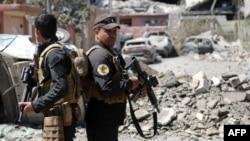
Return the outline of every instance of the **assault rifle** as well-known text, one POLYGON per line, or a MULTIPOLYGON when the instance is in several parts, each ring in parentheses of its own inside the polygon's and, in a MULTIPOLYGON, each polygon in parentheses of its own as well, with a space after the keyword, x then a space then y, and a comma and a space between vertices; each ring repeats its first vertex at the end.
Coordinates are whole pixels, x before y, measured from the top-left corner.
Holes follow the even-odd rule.
POLYGON ((140 90, 144 87, 146 87, 147 91, 147 95, 149 99, 149 100, 154 107, 157 111, 159 113, 160 111, 158 107, 158 102, 153 90, 152 91, 152 87, 156 87, 159 83, 156 77, 151 75, 148 75, 144 70, 143 72, 136 58, 134 57, 132 57, 130 61, 131 62, 126 63, 128 66, 125 67, 127 68, 131 67, 131 71, 132 69, 133 73, 137 73, 137 77, 143 84, 141 85, 132 92, 133 94, 131 98, 132 101, 137 102, 135 101, 139 98, 140 92, 140 90))
MULTIPOLYGON (((22 70, 21 77, 22 82, 25 83, 25 86, 22 97, 21 98, 21 102, 25 102, 30 101, 32 90, 33 87, 35 83, 33 78, 34 74, 34 63, 29 63, 29 65, 28 66, 23 68, 22 70)), ((21 122, 24 108, 23 106, 19 106, 20 110, 18 120, 19 124, 21 122)))
MULTIPOLYGON (((158 102, 153 90, 152 87, 154 87, 158 85, 158 81, 156 77, 151 75, 148 75, 144 70, 143 72, 136 58, 135 57, 131 57, 131 60, 127 60, 125 69, 129 70, 129 68, 132 72, 133 73, 137 73, 137 77, 143 84, 141 85, 133 91, 131 92, 133 93, 132 97, 129 97, 128 95, 128 99, 130 106, 130 111, 133 122, 138 132, 142 137, 147 139, 152 137, 156 134, 157 130, 157 112, 159 113, 160 111, 158 107, 158 102), (147 95, 151 103, 155 110, 153 112, 154 128, 154 134, 151 136, 145 136, 142 131, 138 121, 134 113, 134 109, 133 111, 131 100, 135 102, 139 97, 141 89, 143 89, 145 87, 147 91, 147 95)), ((129 71, 128 74, 129 76, 129 71)))

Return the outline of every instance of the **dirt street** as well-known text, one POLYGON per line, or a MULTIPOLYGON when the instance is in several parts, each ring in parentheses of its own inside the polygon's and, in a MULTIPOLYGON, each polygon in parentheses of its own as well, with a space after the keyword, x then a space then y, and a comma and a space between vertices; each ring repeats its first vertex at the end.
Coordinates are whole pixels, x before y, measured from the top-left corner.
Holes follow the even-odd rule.
POLYGON ((184 72, 191 75, 194 74, 199 73, 197 72, 202 71, 208 76, 206 77, 210 78, 214 76, 220 76, 221 74, 228 73, 237 73, 235 74, 242 73, 246 73, 247 69, 247 66, 241 66, 240 62, 236 61, 224 60, 214 60, 207 58, 203 56, 193 55, 188 55, 186 56, 181 56, 173 58, 164 58, 163 57, 162 62, 154 64, 148 65, 152 68, 158 71, 159 72, 163 72, 167 70, 178 71, 184 72))

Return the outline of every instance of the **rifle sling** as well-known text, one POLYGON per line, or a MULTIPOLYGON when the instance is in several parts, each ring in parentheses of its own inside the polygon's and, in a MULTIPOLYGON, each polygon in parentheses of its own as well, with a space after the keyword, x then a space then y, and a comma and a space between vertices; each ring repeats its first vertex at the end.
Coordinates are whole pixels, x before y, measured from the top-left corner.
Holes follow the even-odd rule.
POLYGON ((48 76, 47 74, 44 79, 38 84, 41 84, 47 82, 50 78, 49 74, 48 76))
POLYGON ((137 130, 141 137, 146 138, 144 139, 149 139, 155 136, 157 132, 157 113, 155 110, 152 114, 153 116, 154 128, 153 126, 154 130, 154 131, 153 135, 149 136, 146 136, 144 135, 139 123, 135 115, 134 110, 132 106, 132 105, 129 95, 127 95, 128 97, 128 99, 130 107, 130 111, 133 122, 137 130))
MULTIPOLYGON (((36 90, 39 88, 40 84, 47 82, 50 78, 50 76, 48 75, 39 83, 38 84, 36 87, 36 90)), ((32 93, 31 91, 31 100, 34 100, 36 96, 36 93, 32 93)))

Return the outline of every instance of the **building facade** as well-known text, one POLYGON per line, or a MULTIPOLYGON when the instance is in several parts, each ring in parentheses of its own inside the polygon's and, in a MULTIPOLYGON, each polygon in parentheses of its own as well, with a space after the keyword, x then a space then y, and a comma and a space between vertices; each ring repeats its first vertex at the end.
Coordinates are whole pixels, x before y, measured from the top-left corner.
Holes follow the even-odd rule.
POLYGON ((0 33, 3 34, 3 33, 8 34, 21 34, 25 35, 32 34, 32 24, 30 21, 32 17, 32 15, 36 15, 41 12, 42 12, 42 9, 40 8, 30 6, 23 4, 0 4, 0 33))

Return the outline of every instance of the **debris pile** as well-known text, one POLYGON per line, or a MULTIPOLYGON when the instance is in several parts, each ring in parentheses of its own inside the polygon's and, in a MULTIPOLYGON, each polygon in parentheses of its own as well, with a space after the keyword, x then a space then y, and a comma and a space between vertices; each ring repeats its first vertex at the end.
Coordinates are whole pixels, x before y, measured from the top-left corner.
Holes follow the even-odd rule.
MULTIPOLYGON (((239 125, 250 124, 250 77, 247 73, 237 74, 228 72, 219 76, 215 76, 210 79, 208 79, 207 75, 202 71, 192 75, 180 72, 175 72, 171 70, 165 70, 167 71, 158 73, 157 76, 159 83, 158 87, 154 88, 155 95, 156 95, 159 102, 160 112, 158 115, 158 134, 168 137, 173 136, 179 136, 186 140, 190 140, 201 137, 213 140, 223 140, 224 132, 224 125, 239 125)), ((153 108, 147 97, 139 99, 136 103, 133 103, 136 110, 137 119, 147 119, 140 122, 143 132, 149 135, 153 133, 153 120, 151 114, 153 108)), ((233 61, 240 61, 240 67, 245 67, 245 71, 249 67, 249 53, 242 50, 237 50, 231 49, 227 51, 226 59, 233 61)), ((133 125, 128 108, 127 107, 128 122, 120 128, 122 133, 126 133, 132 135, 137 134, 137 132, 133 125)), ((203 55, 210 59, 211 59, 212 54, 208 55, 203 55)), ((225 51, 219 55, 225 55, 225 51)))
POLYGON ((112 4, 112 10, 115 11, 119 11, 120 16, 121 15, 134 14, 162 14, 167 13, 180 11, 181 9, 181 7, 173 4, 168 4, 160 2, 157 2, 149 0, 128 0, 126 1, 113 1, 112 4))

